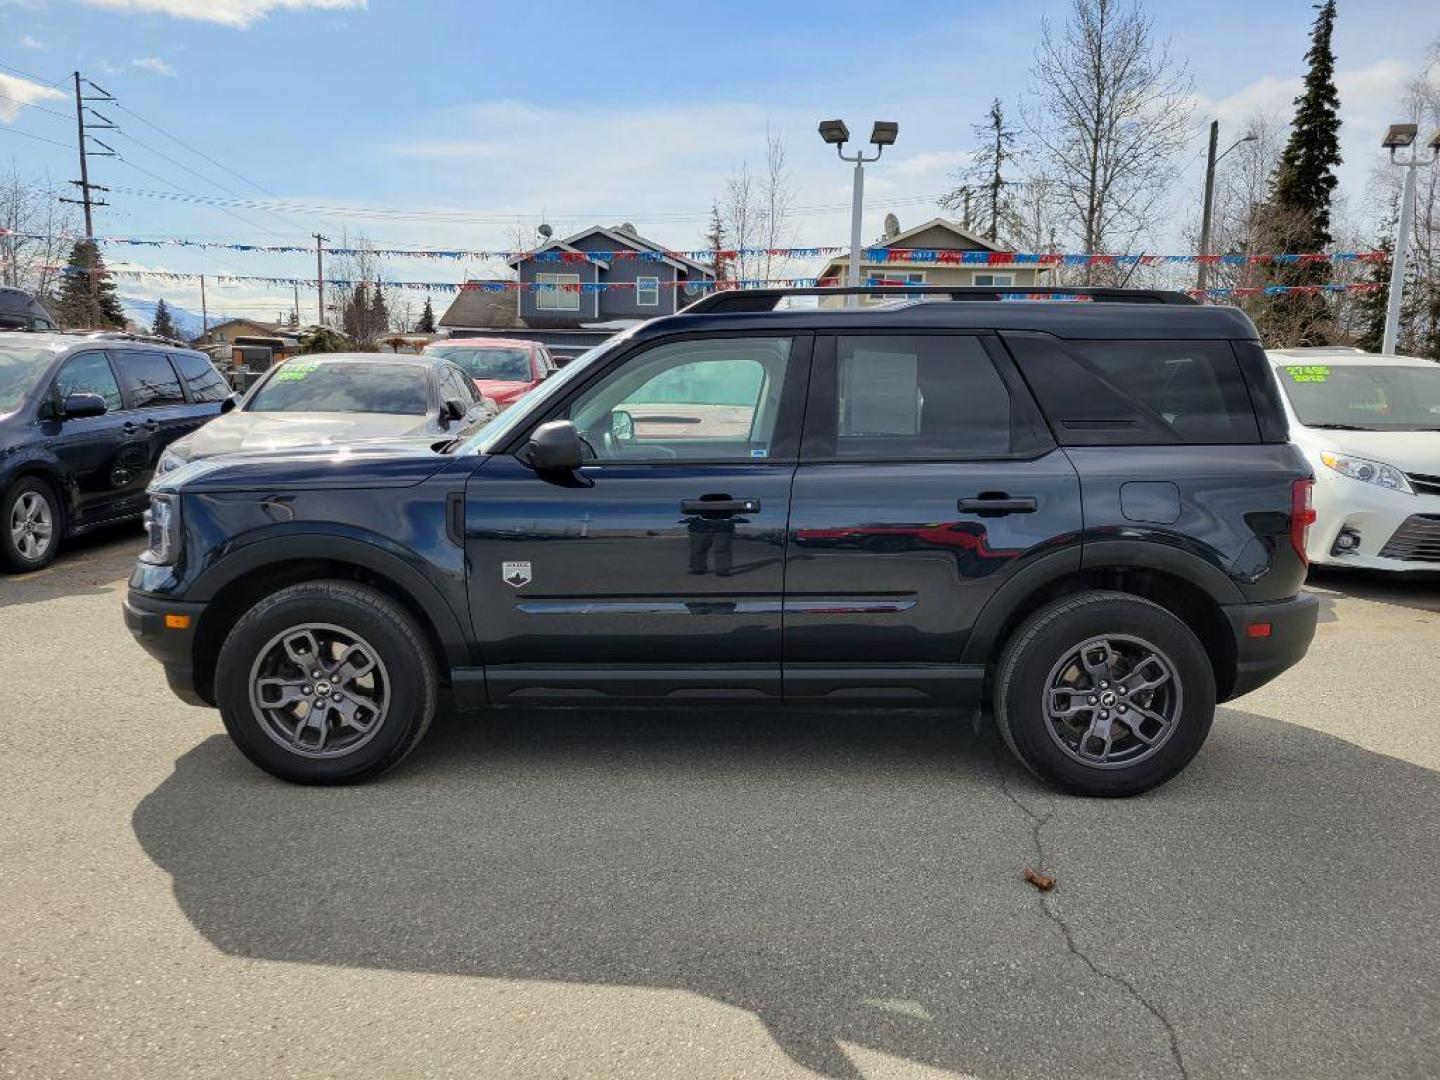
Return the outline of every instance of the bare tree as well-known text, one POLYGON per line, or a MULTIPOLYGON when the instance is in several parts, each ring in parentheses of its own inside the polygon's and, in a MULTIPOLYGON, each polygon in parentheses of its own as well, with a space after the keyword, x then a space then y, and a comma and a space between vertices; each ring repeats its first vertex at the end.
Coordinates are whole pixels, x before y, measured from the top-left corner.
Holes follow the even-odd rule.
POLYGON ((763 263, 763 276, 767 279, 788 275, 790 260, 783 257, 776 264, 775 257, 769 254, 769 250, 793 246, 795 231, 791 221, 795 198, 793 183, 786 165, 786 153, 780 136, 771 133, 767 125, 766 170, 760 182, 760 197, 763 205, 761 226, 762 244, 767 250, 763 263))
POLYGON ((738 253, 732 263, 733 278, 748 280, 761 276, 764 268, 764 258, 758 259, 744 250, 756 247, 764 233, 764 201, 751 172, 747 161, 726 180, 720 202, 721 217, 731 245, 738 253))
POLYGON ((1013 164, 1019 155, 1016 146, 1016 133, 1008 125, 999 97, 993 100, 984 122, 971 126, 978 144, 967 166, 954 177, 963 183, 941 198, 941 206, 948 208, 962 208, 965 228, 971 227, 971 200, 978 198, 980 213, 977 225, 983 235, 993 243, 1004 237, 1008 240, 1019 228, 1015 182, 1008 178, 1008 166, 1013 164))
POLYGON ((1136 5, 1124 6, 1116 0, 1073 0, 1069 18, 1062 28, 1045 19, 1032 73, 1035 84, 1021 110, 1070 218, 1068 230, 1087 252, 1102 252, 1118 237, 1136 233, 1152 222, 1158 200, 1171 180, 1169 161, 1187 140, 1192 82, 1184 65, 1171 59, 1167 43, 1153 40, 1153 21, 1136 5))
POLYGON ((57 284, 55 267, 64 262, 74 238, 74 213, 57 199, 62 193, 49 177, 23 174, 13 162, 8 170, 0 176, 0 284, 27 290, 45 299, 50 296, 57 284))

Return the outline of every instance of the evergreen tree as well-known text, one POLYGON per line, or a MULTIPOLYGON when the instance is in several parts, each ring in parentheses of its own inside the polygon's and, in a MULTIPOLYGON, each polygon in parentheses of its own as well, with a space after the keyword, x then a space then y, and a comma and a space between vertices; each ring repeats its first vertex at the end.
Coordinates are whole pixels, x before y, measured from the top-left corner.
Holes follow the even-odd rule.
POLYGON ((75 243, 62 275, 55 308, 55 312, 62 324, 72 328, 123 329, 125 318, 112 280, 96 245, 92 240, 82 239, 75 243))
POLYGON ((976 224, 987 239, 995 243, 1016 217, 1013 197, 1008 189, 1012 186, 1005 176, 1006 165, 1014 161, 1016 154, 1014 147, 1016 133, 1007 127, 1000 99, 995 97, 983 123, 973 125, 972 129, 979 143, 970 163, 959 178, 966 182, 941 199, 941 204, 950 207, 964 207, 965 227, 971 225, 970 200, 972 193, 981 195, 981 215, 976 224))
POLYGON ((1367 282, 1379 284, 1379 288, 1359 292, 1355 305, 1359 333, 1354 344, 1368 352, 1380 352, 1383 340, 1383 333, 1388 307, 1388 284, 1392 267, 1393 239, 1387 235, 1381 238, 1376 249, 1386 252, 1386 259, 1371 264, 1367 282))
POLYGON ((345 336, 362 346, 369 339, 368 326, 368 318, 370 307, 367 284, 362 281, 354 287, 343 302, 341 314, 341 327, 345 336))
POLYGON ((415 329, 417 333, 432 334, 436 332, 436 326, 435 317, 430 296, 427 294, 423 308, 415 329))
POLYGON ((705 238, 706 245, 712 253, 711 268, 714 272, 716 281, 727 281, 730 276, 729 264, 730 260, 723 255, 727 238, 724 218, 717 202, 712 202, 712 211, 709 225, 705 238))
POLYGON ((180 335, 166 302, 162 297, 158 302, 155 311, 151 329, 151 333, 156 336, 174 340, 178 340, 180 335))
MULTIPOLYGON (((1296 111, 1291 133, 1275 175, 1267 211, 1279 250, 1308 253, 1323 251, 1333 240, 1330 231, 1332 198, 1337 182, 1334 170, 1341 162, 1339 147, 1339 99, 1334 80, 1335 62, 1332 41, 1336 11, 1335 0, 1316 5, 1318 13, 1313 25, 1302 94, 1295 99, 1296 111)), ((1327 343, 1334 334, 1329 305, 1322 294, 1291 293, 1278 296, 1261 312, 1262 337, 1271 345, 1317 345, 1327 343)), ((1323 285, 1329 271, 1325 264, 1293 264, 1278 268, 1276 283, 1290 286, 1323 285)))
POLYGON ((381 285, 378 278, 371 291, 368 327, 372 338, 378 338, 385 334, 390 328, 390 315, 381 285))

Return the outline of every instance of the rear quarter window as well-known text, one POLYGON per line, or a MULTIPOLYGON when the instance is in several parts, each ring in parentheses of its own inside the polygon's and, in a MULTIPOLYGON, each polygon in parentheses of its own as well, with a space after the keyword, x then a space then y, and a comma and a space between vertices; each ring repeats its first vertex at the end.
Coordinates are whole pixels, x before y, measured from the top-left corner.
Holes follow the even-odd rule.
POLYGON ((1233 444, 1261 441, 1252 401, 1229 341, 1150 340, 1058 341, 1045 335, 1006 335, 1017 360, 1060 442, 1066 445, 1189 444, 1233 444))

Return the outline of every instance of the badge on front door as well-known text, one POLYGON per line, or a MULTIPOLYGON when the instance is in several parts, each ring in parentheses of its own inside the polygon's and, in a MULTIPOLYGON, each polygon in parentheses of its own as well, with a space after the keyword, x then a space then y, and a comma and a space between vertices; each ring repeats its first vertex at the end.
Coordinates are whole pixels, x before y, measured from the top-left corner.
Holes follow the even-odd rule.
POLYGON ((531 561, 504 561, 502 565, 502 579, 512 587, 519 588, 529 583, 532 579, 531 561))

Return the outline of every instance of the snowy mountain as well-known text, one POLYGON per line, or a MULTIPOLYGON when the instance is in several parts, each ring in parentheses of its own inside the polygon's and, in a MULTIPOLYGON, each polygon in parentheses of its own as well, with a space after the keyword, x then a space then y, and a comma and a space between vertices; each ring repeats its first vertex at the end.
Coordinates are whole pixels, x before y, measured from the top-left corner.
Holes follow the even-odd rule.
MULTIPOLYGON (((125 315, 148 331, 152 325, 158 301, 121 295, 120 302, 125 315)), ((178 330, 183 338, 188 341, 202 334, 202 316, 198 313, 192 312, 167 302, 167 306, 178 330)), ((212 317, 210 324, 214 325, 218 320, 212 317)))

